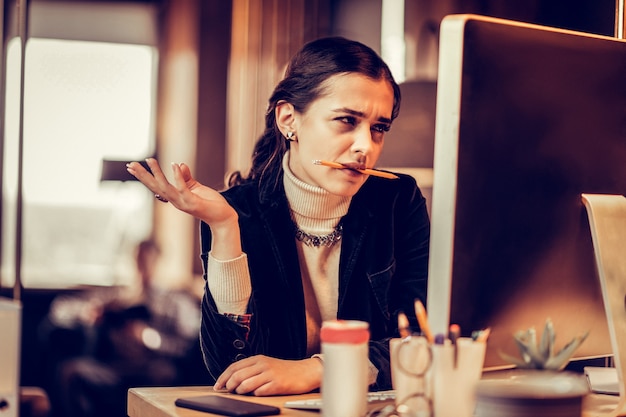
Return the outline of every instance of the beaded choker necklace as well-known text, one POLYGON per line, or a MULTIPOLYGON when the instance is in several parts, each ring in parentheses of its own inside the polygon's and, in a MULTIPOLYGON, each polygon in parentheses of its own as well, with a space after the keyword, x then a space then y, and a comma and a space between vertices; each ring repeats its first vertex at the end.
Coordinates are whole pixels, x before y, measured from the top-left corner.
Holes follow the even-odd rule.
POLYGON ((343 227, 341 221, 332 232, 326 235, 315 235, 305 232, 297 227, 294 221, 295 232, 295 236, 297 240, 303 242, 305 245, 315 247, 326 246, 331 247, 342 238, 343 227))

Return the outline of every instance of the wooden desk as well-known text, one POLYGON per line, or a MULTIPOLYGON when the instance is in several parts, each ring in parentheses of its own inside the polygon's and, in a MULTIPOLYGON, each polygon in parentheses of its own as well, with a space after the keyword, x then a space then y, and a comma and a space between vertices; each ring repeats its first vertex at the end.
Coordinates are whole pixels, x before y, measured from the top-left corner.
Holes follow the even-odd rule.
POLYGON ((583 410, 582 417, 600 417, 609 415, 612 412, 616 410, 619 400, 619 396, 596 394, 591 394, 583 399, 583 410))
MULTIPOLYGON (((162 387, 152 388, 131 388, 128 393, 128 417, 202 417, 213 416, 215 415, 175 406, 174 402, 176 398, 189 396, 202 395, 213 392, 212 387, 162 387)), ((232 394, 217 393, 215 395, 234 396, 238 399, 282 407, 281 416, 308 417, 313 417, 320 414, 309 411, 282 408, 283 403, 288 400, 314 398, 320 394, 309 394, 293 396, 258 397, 243 396, 232 394)), ((585 398, 582 417, 599 417, 611 412, 616 406, 618 402, 618 396, 592 394, 585 398)))
MULTIPOLYGON (((133 388, 128 391, 128 406, 127 410, 130 417, 203 417, 215 415, 209 413, 192 410, 175 406, 174 401, 180 397, 195 396, 207 394, 213 392, 212 387, 168 387, 160 388, 133 388)), ((244 400, 281 407, 286 401, 296 399, 316 398, 321 394, 308 394, 292 396, 257 397, 223 393, 216 393, 216 395, 231 396, 244 400)), ((311 417, 318 414, 308 411, 282 408, 281 415, 286 416, 306 416, 311 417)))

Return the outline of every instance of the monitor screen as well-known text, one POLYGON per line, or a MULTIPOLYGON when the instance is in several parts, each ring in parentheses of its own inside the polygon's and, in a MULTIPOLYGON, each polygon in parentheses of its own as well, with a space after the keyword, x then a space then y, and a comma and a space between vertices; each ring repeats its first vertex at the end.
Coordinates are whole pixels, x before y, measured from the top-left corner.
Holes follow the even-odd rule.
POLYGON ((464 335, 488 326, 492 329, 485 360, 485 369, 511 366, 500 353, 520 357, 512 336, 515 332, 535 327, 539 338, 548 318, 556 328, 556 350, 585 331, 590 334, 575 353, 575 359, 610 356, 611 345, 586 212, 580 197, 581 193, 626 194, 626 40, 473 15, 451 15, 442 20, 437 98, 429 284, 427 308, 434 332, 445 332, 451 322, 459 324, 464 335))

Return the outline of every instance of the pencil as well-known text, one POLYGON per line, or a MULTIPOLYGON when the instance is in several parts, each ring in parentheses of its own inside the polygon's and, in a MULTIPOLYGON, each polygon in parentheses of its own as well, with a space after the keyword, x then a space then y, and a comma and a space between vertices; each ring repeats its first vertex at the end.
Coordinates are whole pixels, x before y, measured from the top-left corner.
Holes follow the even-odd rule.
POLYGON ((449 328, 449 339, 454 349, 454 356, 453 360, 454 364, 454 368, 456 368, 458 363, 459 349, 457 345, 457 341, 460 336, 460 326, 457 324, 451 324, 449 328))
POLYGON ((416 299, 414 303, 415 311, 421 330, 424 335, 430 344, 434 342, 434 338, 429 325, 425 308, 420 299, 416 299))
POLYGON ((398 329, 401 337, 404 338, 408 337, 410 335, 409 328, 409 322, 407 317, 403 312, 399 312, 398 315, 398 329))
POLYGON ((361 173, 368 175, 376 176, 389 179, 397 179, 398 177, 397 175, 390 173, 373 169, 368 168, 362 169, 352 168, 343 164, 335 162, 320 160, 314 160, 313 164, 317 165, 321 165, 333 168, 340 169, 352 169, 361 173))
POLYGON ((483 330, 479 332, 479 333, 475 340, 477 342, 486 342, 490 334, 491 330, 491 328, 487 328, 483 330))

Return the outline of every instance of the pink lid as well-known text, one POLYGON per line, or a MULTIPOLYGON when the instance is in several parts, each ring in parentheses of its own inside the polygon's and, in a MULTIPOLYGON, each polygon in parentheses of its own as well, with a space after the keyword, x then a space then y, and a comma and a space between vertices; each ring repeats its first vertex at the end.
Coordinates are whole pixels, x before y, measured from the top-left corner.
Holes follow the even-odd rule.
POLYGON ((354 320, 334 320, 332 321, 325 321, 322 325, 320 338, 323 343, 340 343, 359 344, 368 342, 370 336, 369 329, 369 324, 366 322, 354 320))

